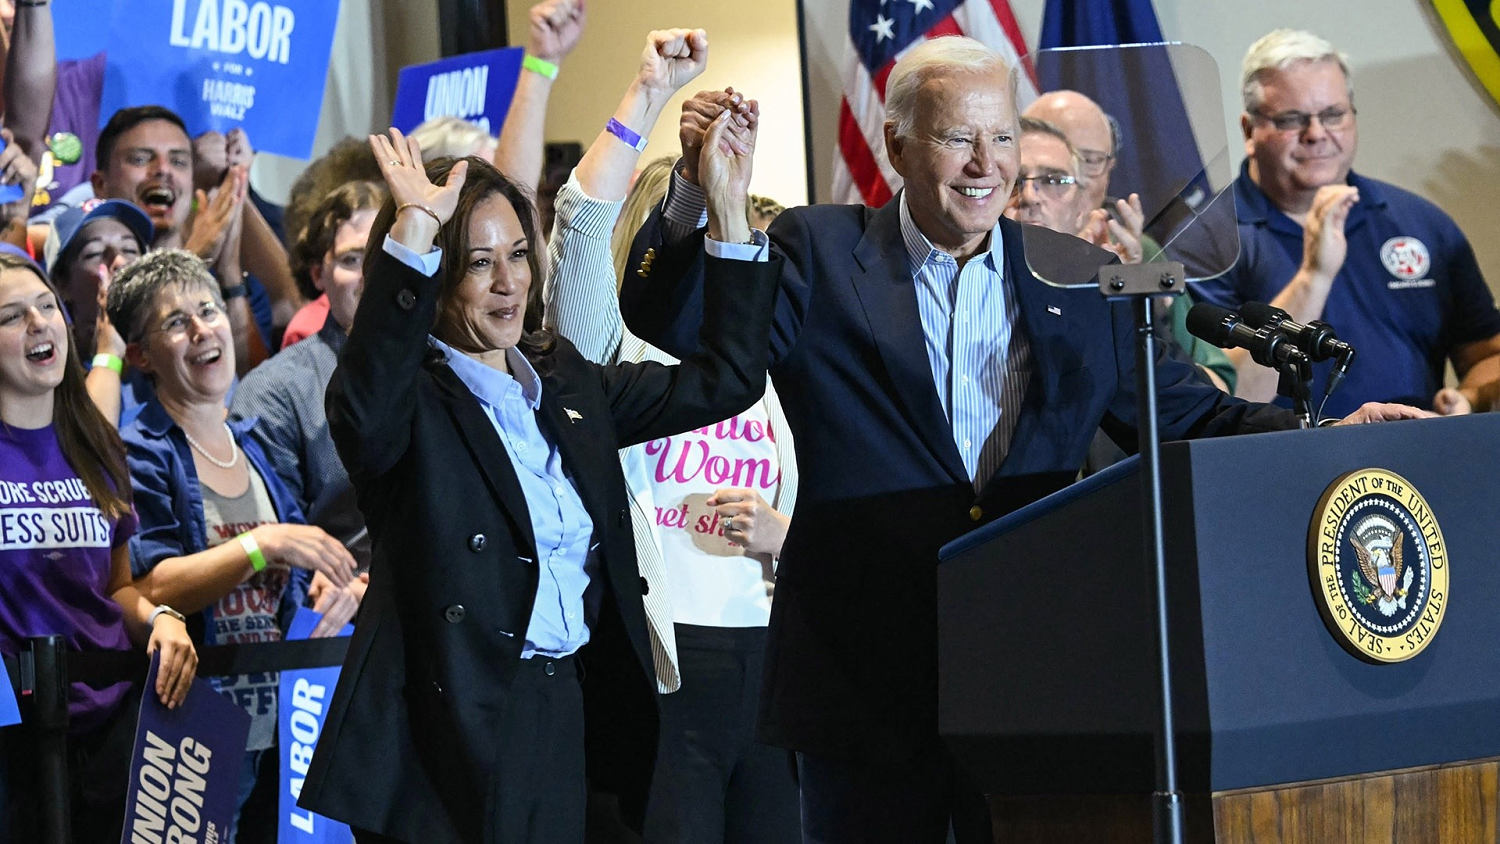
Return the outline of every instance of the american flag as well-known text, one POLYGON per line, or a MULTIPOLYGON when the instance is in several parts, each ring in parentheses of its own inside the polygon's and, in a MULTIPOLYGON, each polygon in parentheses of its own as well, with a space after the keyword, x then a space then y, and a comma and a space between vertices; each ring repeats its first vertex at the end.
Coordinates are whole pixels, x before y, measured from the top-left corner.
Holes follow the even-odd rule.
MULTIPOLYGON (((900 179, 886 159, 883 140, 885 84, 897 57, 924 40, 945 35, 965 35, 977 39, 1006 57, 1014 67, 1020 68, 1019 57, 1027 53, 1026 45, 1007 0, 850 0, 849 32, 833 181, 833 201, 881 206, 900 188, 900 179)), ((1018 108, 1036 97, 1035 83, 1021 70, 1018 108)))

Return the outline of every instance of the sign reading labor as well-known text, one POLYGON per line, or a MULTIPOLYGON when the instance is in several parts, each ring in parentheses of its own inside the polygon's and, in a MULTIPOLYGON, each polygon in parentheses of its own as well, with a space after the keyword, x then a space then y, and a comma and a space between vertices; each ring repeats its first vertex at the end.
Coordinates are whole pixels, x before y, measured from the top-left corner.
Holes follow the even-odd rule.
POLYGON ((191 135, 242 126, 262 151, 300 158, 310 157, 319 117, 339 5, 318 0, 115 0, 111 13, 113 31, 132 35, 111 40, 107 50, 107 67, 100 111, 101 123, 121 107, 149 104, 164 105, 181 115, 191 135))
POLYGON ((181 707, 168 710, 154 692, 159 660, 153 659, 144 687, 128 785, 122 841, 131 844, 186 841, 210 842, 220 840, 234 814, 249 725, 249 714, 215 691, 207 679, 196 678, 181 707))
MULTIPOLYGON (((348 844, 354 840, 348 826, 296 806, 339 676, 340 665, 281 671, 278 709, 280 757, 281 764, 278 843, 297 842, 327 844, 348 844)), ((286 636, 286 640, 307 639, 322 617, 307 608, 298 608, 286 636)), ((352 635, 353 625, 345 625, 339 635, 352 635)))
POLYGON ((470 53, 403 68, 399 74, 391 125, 405 132, 429 120, 439 117, 452 116, 476 123, 493 136, 497 136, 515 89, 524 50, 516 47, 470 53))

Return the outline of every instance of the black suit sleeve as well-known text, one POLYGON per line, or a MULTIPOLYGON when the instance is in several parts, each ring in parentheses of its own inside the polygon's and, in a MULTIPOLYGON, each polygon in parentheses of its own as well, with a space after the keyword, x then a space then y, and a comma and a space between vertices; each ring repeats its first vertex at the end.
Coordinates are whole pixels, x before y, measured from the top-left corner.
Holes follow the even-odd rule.
POLYGON ((763 395, 766 381, 767 338, 781 260, 774 256, 768 263, 709 258, 696 261, 706 279, 695 285, 695 294, 704 304, 693 321, 701 326, 693 347, 678 366, 665 366, 651 362, 618 364, 599 368, 601 384, 611 409, 621 447, 718 422, 746 409, 763 395))
POLYGON ((407 449, 415 403, 411 399, 427 348, 426 339, 435 321, 440 282, 412 269, 382 250, 366 264, 366 283, 349 336, 326 391, 325 401, 330 433, 352 480, 379 476, 391 468, 407 449))
MULTIPOLYGON (((703 285, 705 255, 702 229, 678 243, 667 243, 661 224, 661 210, 654 210, 635 237, 620 294, 621 313, 629 329, 642 339, 679 358, 685 358, 697 348, 705 305, 703 285), (648 248, 653 254, 648 271, 642 268, 648 248)), ((798 213, 780 214, 769 229, 771 262, 776 265, 777 293, 772 314, 768 368, 773 368, 788 356, 799 337, 811 295, 810 274, 805 266, 814 253, 812 233, 798 213)))

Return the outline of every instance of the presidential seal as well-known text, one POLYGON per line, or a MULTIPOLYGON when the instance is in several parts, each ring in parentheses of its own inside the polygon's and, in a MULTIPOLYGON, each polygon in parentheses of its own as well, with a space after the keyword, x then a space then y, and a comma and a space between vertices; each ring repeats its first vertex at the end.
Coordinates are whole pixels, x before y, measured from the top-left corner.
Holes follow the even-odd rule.
POLYGON ((1369 468, 1343 475, 1325 490, 1319 501, 1309 530, 1308 569, 1316 604, 1333 637, 1356 657, 1375 663, 1399 662, 1412 658, 1427 646, 1442 623, 1449 595, 1449 572, 1445 546, 1439 524, 1421 494, 1404 478, 1388 470, 1369 468))

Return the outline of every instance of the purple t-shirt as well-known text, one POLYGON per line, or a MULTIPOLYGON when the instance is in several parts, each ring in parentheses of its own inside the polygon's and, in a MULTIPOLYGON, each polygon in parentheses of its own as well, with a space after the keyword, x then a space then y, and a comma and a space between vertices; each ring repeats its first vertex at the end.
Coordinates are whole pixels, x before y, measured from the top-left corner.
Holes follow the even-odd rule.
POLYGON ((55 207, 70 190, 88 181, 96 168, 95 149, 100 130, 99 112, 106 65, 106 54, 101 52, 87 58, 59 61, 57 67, 57 83, 51 118, 45 140, 47 148, 39 169, 37 187, 30 215, 35 216, 55 207))
MULTIPOLYGON (((133 514, 112 522, 97 509, 86 487, 65 459, 52 426, 28 431, 0 424, 0 653, 19 654, 27 637, 56 633, 64 636, 71 650, 130 650, 121 608, 108 594, 112 549, 124 545, 137 527, 133 514)), ((99 691, 74 682, 69 700, 73 730, 81 732, 104 721, 131 687, 125 682, 99 691)))

